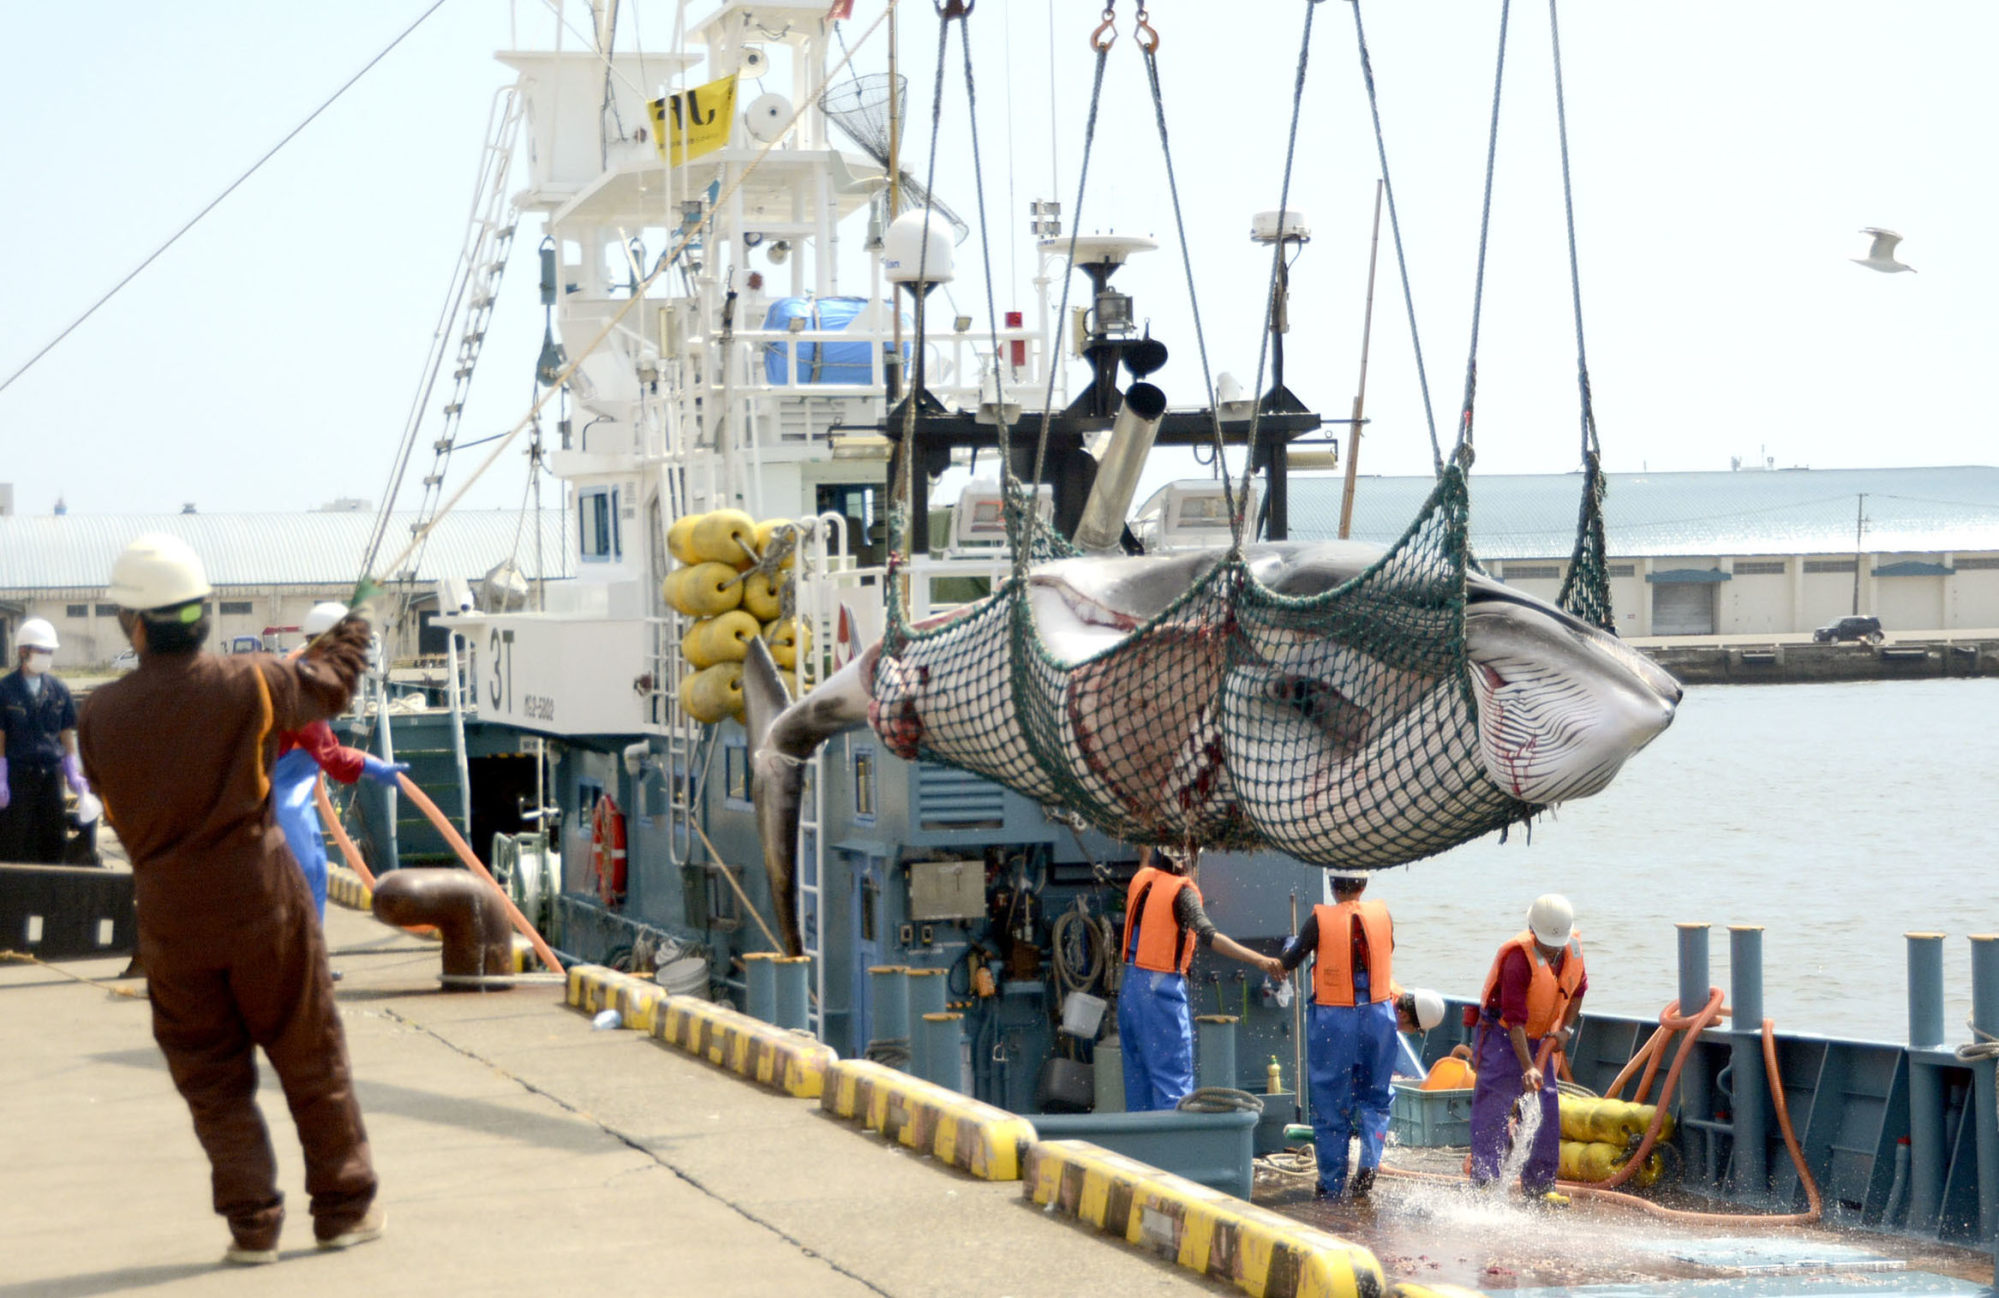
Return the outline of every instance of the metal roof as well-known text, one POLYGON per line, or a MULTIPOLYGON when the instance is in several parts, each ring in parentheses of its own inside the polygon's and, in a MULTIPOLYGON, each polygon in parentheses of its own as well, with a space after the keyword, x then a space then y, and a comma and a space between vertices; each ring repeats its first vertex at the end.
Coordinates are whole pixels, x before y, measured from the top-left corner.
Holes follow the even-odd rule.
MULTIPOLYGON (((0 593, 44 589, 92 589, 107 586, 113 560, 132 539, 147 532, 164 532, 185 539, 203 559, 210 582, 217 586, 334 586, 354 583, 376 518, 372 512, 301 512, 286 514, 221 514, 0 516, 0 593)), ((430 535, 422 554, 416 578, 427 581, 445 577, 478 578, 518 551, 517 564, 532 577, 535 564, 535 525, 513 510, 459 510, 446 515, 430 535)), ((551 510, 542 515, 542 551, 549 578, 571 576, 563 511, 551 510)), ((383 547, 385 563, 401 550, 418 515, 412 511, 393 514, 383 547)))
MULTIPOLYGON (((1867 521, 1860 547, 1873 554, 1999 551, 1999 466, 1608 474, 1605 510, 1609 553, 1622 558, 1854 553, 1856 512, 1862 492, 1867 521)), ((1481 559, 1566 557, 1574 548, 1582 475, 1485 475, 1474 472, 1470 480, 1470 540, 1481 559)), ((1430 477, 1362 477, 1356 487, 1352 534, 1356 539, 1391 545, 1406 530, 1433 486, 1430 477)), ((1290 481, 1290 533, 1301 540, 1335 536, 1343 478, 1337 474, 1299 474, 1290 481)))

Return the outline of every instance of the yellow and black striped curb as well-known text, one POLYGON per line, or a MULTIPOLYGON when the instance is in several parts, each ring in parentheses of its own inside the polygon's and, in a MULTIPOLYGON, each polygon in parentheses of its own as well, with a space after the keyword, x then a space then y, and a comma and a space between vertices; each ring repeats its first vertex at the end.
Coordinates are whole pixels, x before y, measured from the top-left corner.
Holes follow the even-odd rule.
POLYGON ((841 1117, 859 1120, 863 1126, 989 1181, 1012 1181, 1020 1178, 1023 1150, 1038 1138, 1032 1123, 1018 1115, 870 1061, 847 1060, 833 1064, 821 1101, 822 1109, 841 1117))
POLYGON ((328 869, 327 892, 328 900, 350 909, 368 912, 372 910, 372 892, 357 873, 345 866, 331 864, 328 869))
POLYGON ((655 1016, 650 1032, 657 1039, 724 1068, 744 1078, 798 1098, 819 1098, 838 1057, 833 1049, 809 1036, 793 1033, 723 1005, 690 996, 668 996, 655 1016))
POLYGON ((1036 1141, 1027 1148, 1023 1185, 1025 1196, 1204 1275, 1233 1285, 1256 1298, 1383 1298, 1389 1290, 1378 1260, 1369 1249, 1186 1179, 1079 1140, 1036 1141))
POLYGON ((608 1008, 619 1010, 623 1027, 649 1032, 653 1029, 658 1011, 668 1001, 668 993, 656 983, 600 966, 572 965, 567 972, 566 1003, 587 1013, 594 1014, 608 1008))

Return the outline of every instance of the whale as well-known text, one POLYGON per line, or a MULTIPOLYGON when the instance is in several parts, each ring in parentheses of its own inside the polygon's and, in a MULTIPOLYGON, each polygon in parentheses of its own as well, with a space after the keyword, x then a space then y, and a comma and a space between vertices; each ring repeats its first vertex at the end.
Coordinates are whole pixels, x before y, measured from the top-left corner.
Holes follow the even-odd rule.
POLYGON ((756 817, 773 901, 790 952, 800 953, 795 917, 797 824, 806 761, 831 736, 870 727, 897 756, 957 765, 1126 842, 1279 851, 1306 863, 1368 869, 1408 863, 1608 787, 1626 762, 1670 726, 1683 691, 1670 674, 1611 634, 1477 569, 1347 541, 1296 541, 1245 546, 1236 581, 1215 581, 1227 550, 1049 560, 1026 571, 1024 602, 1007 589, 911 626, 905 635, 871 645, 796 702, 764 647, 752 644, 743 677, 756 817), (1012 630, 1023 603, 1039 650, 1021 654, 1012 630))

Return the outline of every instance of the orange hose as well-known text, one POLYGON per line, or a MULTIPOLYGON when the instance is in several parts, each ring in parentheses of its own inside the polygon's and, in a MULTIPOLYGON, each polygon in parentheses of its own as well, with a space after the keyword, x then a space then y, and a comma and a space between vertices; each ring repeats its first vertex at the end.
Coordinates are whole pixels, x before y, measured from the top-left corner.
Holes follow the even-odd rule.
MULTIPOLYGON (((1668 1070, 1653 1117, 1638 1148, 1611 1177, 1602 1182, 1592 1183, 1596 1188, 1610 1190, 1622 1184, 1641 1169, 1663 1126, 1680 1073, 1697 1043, 1701 1031, 1719 1015, 1723 994, 1719 988, 1711 988, 1707 1004, 1689 1019, 1680 1015, 1677 999, 1661 1011, 1660 1020, 1663 1028, 1672 1030, 1685 1029, 1685 1034, 1668 1070)), ((1645 1103, 1644 1096, 1649 1093, 1649 1082, 1640 1091, 1639 1103, 1645 1103)), ((1648 1070, 1648 1077, 1656 1069, 1657 1055, 1648 1070)))
POLYGON ((333 806, 327 790, 323 773, 316 779, 315 796, 318 811, 324 825, 333 835, 349 868, 359 875, 372 892, 376 881, 345 829, 333 806))
POLYGON ((463 863, 491 886, 505 905, 516 930, 528 938, 545 967, 550 971, 560 973, 564 968, 538 932, 525 918, 432 800, 404 772, 398 776, 401 788, 439 831, 463 863))

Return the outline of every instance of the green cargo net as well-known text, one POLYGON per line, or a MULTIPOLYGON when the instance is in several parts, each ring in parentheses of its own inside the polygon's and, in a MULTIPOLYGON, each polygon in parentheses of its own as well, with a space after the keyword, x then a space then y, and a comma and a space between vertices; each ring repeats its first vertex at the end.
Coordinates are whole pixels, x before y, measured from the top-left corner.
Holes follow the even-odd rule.
POLYGON ((1126 842, 1250 851, 1273 848, 1313 863, 1379 867, 1419 859, 1529 816, 1538 808, 1501 792, 1483 770, 1464 641, 1467 497, 1462 470, 1452 465, 1407 533, 1381 559, 1344 585, 1302 598, 1269 588, 1258 577, 1274 567, 1268 549, 1214 555, 1177 600, 1141 624, 1094 626, 1106 647, 1070 662, 1051 652, 1036 616, 1072 616, 1045 585, 1051 573, 1018 574, 987 600, 912 627, 894 581, 874 681, 873 725, 896 753, 970 770, 1126 842))

